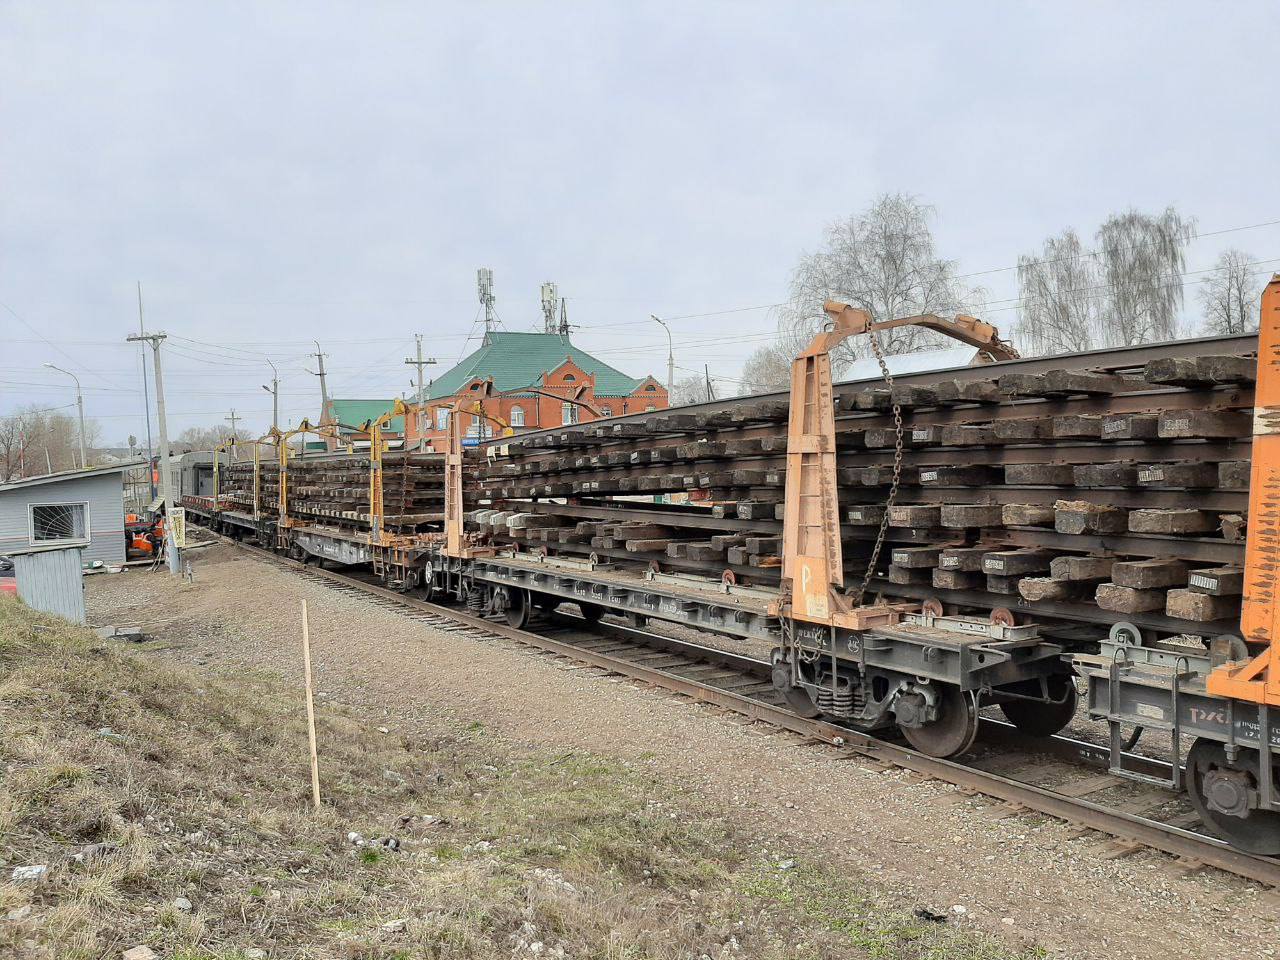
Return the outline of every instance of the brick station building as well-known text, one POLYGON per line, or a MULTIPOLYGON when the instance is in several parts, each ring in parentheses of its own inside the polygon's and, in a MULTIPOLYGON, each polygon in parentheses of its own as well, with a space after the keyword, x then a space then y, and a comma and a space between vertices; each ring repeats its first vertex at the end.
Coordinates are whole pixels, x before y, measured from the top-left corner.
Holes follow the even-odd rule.
MULTIPOLYGON (((448 410, 457 402, 468 408, 467 398, 482 396, 487 380, 493 380, 492 396, 481 401, 484 412, 508 422, 516 432, 541 429, 597 419, 590 411, 567 400, 572 395, 599 411, 601 418, 668 408, 667 388, 650 375, 635 380, 574 346, 566 333, 490 331, 480 348, 432 382, 422 403, 413 404, 404 424, 405 448, 428 447, 443 451, 446 438, 448 410)), ((466 437, 473 441, 497 435, 499 428, 485 418, 465 413, 466 437)))

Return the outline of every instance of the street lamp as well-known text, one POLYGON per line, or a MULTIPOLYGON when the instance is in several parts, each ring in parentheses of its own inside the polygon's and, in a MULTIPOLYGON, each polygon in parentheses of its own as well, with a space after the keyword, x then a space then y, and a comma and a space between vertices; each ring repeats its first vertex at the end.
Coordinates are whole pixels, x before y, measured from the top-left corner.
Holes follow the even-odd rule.
POLYGON ((82 394, 78 377, 69 371, 47 362, 43 366, 68 375, 72 378, 76 386, 79 421, 79 433, 80 465, 82 469, 87 468, 86 444, 84 414, 82 394))
POLYGON ((274 362, 267 358, 267 360, 273 371, 272 385, 270 388, 263 384, 263 389, 273 395, 273 427, 278 430, 278 372, 274 362))
POLYGON ((651 319, 660 324, 666 332, 669 344, 667 389, 668 395, 668 403, 672 403, 672 396, 674 380, 674 361, 673 344, 671 332, 667 324, 661 319, 655 315, 651 315, 651 319))

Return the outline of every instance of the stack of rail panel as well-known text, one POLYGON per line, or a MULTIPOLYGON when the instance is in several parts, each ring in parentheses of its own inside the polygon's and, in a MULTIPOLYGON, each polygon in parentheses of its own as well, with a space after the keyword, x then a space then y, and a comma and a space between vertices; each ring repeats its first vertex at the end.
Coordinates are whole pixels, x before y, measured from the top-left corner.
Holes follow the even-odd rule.
MULTIPOLYGON (((1189 356, 1185 346, 1085 355, 1072 367, 1073 358, 1008 364, 929 378, 919 374, 893 388, 878 382, 837 387, 835 409, 846 582, 860 578, 886 510, 896 437, 890 406, 897 399, 904 419, 902 480, 873 585, 889 597, 937 597, 960 608, 1024 607, 1052 619, 1106 623, 1127 620, 1164 632, 1231 632, 1239 615, 1255 359, 1242 339, 1231 339, 1235 352, 1189 356)), ((513 444, 486 469, 481 486, 494 508, 471 513, 474 524, 500 542, 622 564, 656 564, 665 569, 772 584, 779 579, 786 436, 786 401, 747 398, 710 412, 678 410, 536 434, 513 444), (654 503, 655 496, 678 492, 700 503, 654 503)))
MULTIPOLYGON (((289 466, 289 515, 338 526, 367 527, 370 521, 370 460, 356 455, 291 459, 289 466)), ((383 456, 382 469, 384 523, 388 529, 410 531, 426 526, 438 526, 443 516, 443 455, 429 453, 388 453, 383 456)), ((220 489, 224 499, 243 508, 253 509, 253 464, 241 462, 224 469, 220 489)), ((276 462, 262 463, 260 505, 267 512, 279 511, 279 468, 276 462)))

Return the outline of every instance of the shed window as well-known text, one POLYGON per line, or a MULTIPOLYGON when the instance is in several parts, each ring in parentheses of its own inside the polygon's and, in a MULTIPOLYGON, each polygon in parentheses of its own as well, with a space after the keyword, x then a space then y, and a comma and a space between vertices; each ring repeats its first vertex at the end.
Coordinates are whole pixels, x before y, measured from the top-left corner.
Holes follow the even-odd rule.
POLYGON ((562 424, 576 424, 578 421, 578 409, 576 405, 571 403, 562 403, 562 424))
POLYGON ((447 430, 450 411, 448 407, 436 408, 436 429, 440 431, 447 430))
POLYGON ((65 504, 31 504, 30 509, 30 544, 52 543, 61 541, 76 542, 88 542, 88 507, 87 503, 69 503, 65 504))
POLYGON ((525 426, 525 413, 522 407, 517 405, 512 407, 510 413, 510 424, 513 426, 525 426))

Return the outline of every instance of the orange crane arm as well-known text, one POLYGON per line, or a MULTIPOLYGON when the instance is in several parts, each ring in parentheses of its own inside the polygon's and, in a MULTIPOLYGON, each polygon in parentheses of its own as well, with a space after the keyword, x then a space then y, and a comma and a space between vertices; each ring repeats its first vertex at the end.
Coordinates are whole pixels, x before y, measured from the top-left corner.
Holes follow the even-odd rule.
POLYGON ((828 346, 828 351, 848 336, 906 326, 919 326, 934 330, 974 347, 996 361, 1018 359, 1020 355, 1010 343, 1001 339, 995 326, 967 315, 957 315, 953 320, 930 314, 880 321, 872 320, 866 312, 834 300, 824 302, 824 311, 832 320, 839 338, 828 346))

